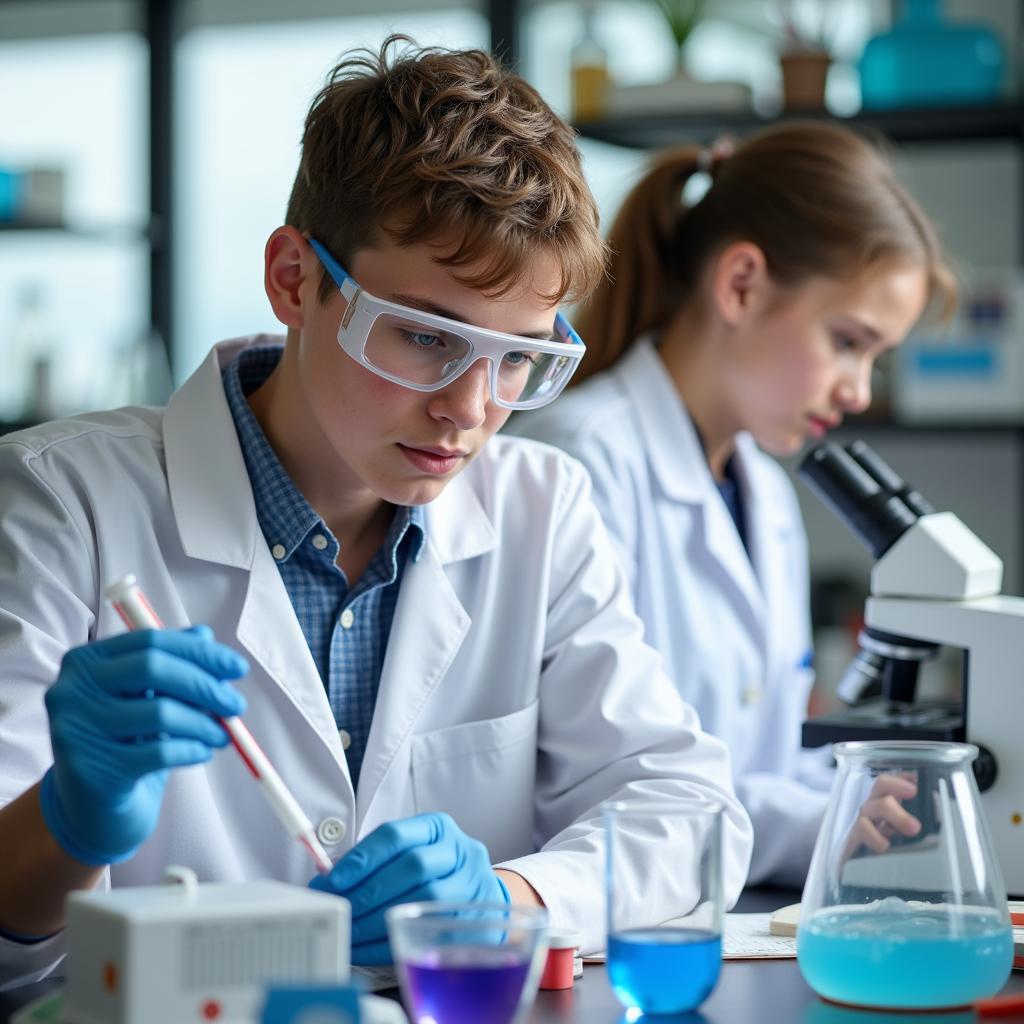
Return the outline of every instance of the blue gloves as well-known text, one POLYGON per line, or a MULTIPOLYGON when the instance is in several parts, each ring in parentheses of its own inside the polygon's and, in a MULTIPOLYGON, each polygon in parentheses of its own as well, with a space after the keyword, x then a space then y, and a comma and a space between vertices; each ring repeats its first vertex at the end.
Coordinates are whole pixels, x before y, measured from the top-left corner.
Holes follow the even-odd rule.
POLYGON ((228 735, 210 715, 229 716, 240 714, 246 705, 241 693, 223 680, 240 678, 249 670, 245 659, 230 648, 214 641, 211 629, 201 626, 182 631, 139 631, 103 640, 69 650, 63 660, 57 680, 46 695, 54 760, 41 785, 41 806, 45 822, 62 848, 81 862, 99 866, 128 859, 155 830, 169 768, 209 761, 214 750, 229 743, 228 735))
POLYGON ((340 859, 329 875, 314 878, 309 887, 343 896, 350 901, 352 910, 352 963, 365 966, 392 963, 383 912, 390 906, 417 901, 495 902, 510 904, 508 889, 491 867, 489 853, 484 844, 464 834, 448 814, 430 813, 383 824, 340 859))

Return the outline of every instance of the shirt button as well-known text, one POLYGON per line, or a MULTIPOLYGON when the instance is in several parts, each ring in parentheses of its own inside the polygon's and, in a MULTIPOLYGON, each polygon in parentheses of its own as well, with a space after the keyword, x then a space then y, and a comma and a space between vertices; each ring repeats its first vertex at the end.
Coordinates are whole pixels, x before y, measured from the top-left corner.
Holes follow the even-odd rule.
POLYGON ((275 560, 282 560, 286 554, 286 548, 280 544, 276 544, 272 547, 271 552, 275 560))
POLYGON ((340 841, 345 835, 346 827, 343 821, 339 817, 329 816, 322 820, 317 827, 316 832, 319 839, 324 845, 333 845, 340 841))
POLYGON ((353 625, 355 616, 353 612, 350 608, 346 608, 342 613, 340 617, 340 625, 347 630, 353 625))
POLYGON ((352 741, 351 733, 344 729, 339 729, 339 737, 344 751, 347 751, 351 745, 352 741))
POLYGON ((321 534, 315 534, 312 539, 313 546, 318 550, 323 551, 328 547, 328 540, 321 534))

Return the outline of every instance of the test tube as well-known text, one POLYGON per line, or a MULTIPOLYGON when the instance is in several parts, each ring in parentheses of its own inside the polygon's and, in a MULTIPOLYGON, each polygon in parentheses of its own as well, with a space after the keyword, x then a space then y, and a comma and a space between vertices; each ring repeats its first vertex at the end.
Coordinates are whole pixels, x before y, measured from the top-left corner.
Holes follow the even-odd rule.
MULTIPOLYGON (((218 722, 222 725, 247 768, 260 784, 270 805, 291 836, 299 841, 309 852, 319 872, 327 875, 334 865, 319 840, 311 823, 247 727, 238 716, 223 717, 215 716, 218 722)), ((163 624, 139 587, 134 575, 128 574, 107 588, 106 596, 129 630, 162 629, 163 624)))

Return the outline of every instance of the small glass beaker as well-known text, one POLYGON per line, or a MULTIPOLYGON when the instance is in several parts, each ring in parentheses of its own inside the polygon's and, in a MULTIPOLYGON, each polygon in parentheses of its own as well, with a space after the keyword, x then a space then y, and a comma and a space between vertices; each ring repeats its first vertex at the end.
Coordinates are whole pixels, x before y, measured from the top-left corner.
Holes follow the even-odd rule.
POLYGON ((407 1009, 414 1024, 515 1024, 533 1003, 546 952, 547 913, 543 908, 490 903, 419 902, 393 906, 385 914, 393 956, 407 1009))
POLYGON ((722 884, 722 805, 692 800, 678 800, 653 803, 613 802, 603 806, 607 848, 607 974, 615 995, 624 1006, 648 1014, 679 1014, 695 1009, 707 998, 717 983, 721 965, 721 941, 724 910, 722 884), (666 921, 665 895, 673 894, 672 905, 691 908, 684 914, 666 921), (647 851, 657 842, 662 855, 652 865, 649 851, 640 856, 639 845, 647 851), (646 891, 659 893, 659 905, 651 907, 646 891))
POLYGON ((887 1009, 934 1009, 959 1007, 995 993, 1006 981, 1013 962, 1013 939, 1005 888, 992 848, 971 766, 979 751, 971 744, 912 741, 841 742, 832 748, 839 766, 804 888, 797 939, 799 967, 808 983, 822 997, 840 1003, 887 1009))

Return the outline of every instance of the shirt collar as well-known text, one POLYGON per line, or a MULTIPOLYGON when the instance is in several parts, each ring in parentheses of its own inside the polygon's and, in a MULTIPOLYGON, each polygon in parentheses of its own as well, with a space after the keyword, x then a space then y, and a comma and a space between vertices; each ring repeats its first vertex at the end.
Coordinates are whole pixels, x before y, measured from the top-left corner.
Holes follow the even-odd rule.
MULTIPOLYGON (((285 553, 277 561, 288 561, 312 530, 317 529, 333 540, 332 534, 287 473, 267 439, 246 398, 264 382, 277 365, 283 353, 283 346, 244 348, 223 370, 224 389, 252 487, 258 522, 269 545, 283 547, 285 553)), ((396 506, 396 511, 384 545, 393 571, 396 571, 398 547, 409 533, 410 554, 414 561, 419 560, 424 540, 425 517, 421 507, 396 506)))

